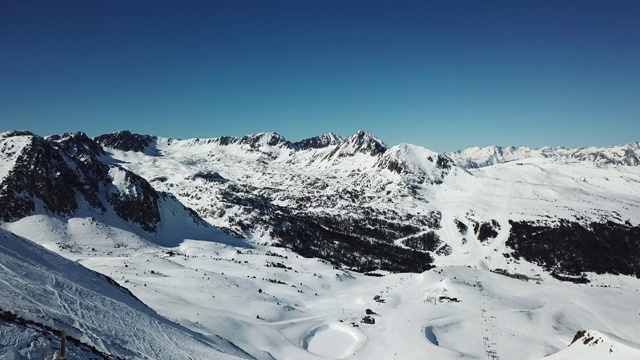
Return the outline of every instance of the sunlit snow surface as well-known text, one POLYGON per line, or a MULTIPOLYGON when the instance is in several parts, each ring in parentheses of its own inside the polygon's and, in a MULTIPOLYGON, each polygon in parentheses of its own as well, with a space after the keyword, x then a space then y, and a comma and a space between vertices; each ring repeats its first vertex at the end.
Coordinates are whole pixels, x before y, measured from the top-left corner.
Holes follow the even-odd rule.
POLYGON ((129 359, 189 359, 194 357, 205 359, 228 359, 235 358, 219 351, 243 356, 243 352, 223 339, 215 336, 203 336, 164 318, 122 289, 117 287, 106 278, 74 262, 48 251, 40 246, 0 229, 0 308, 38 325, 19 325, 0 319, 0 359, 59 359, 59 342, 51 332, 42 329, 46 327, 64 331, 86 345, 80 347, 70 340, 68 358, 87 359, 99 358, 86 347, 93 346, 103 353, 116 355, 129 359))
MULTIPOLYGON (((592 286, 559 282, 543 274, 538 281, 527 282, 499 275, 477 267, 447 266, 419 274, 392 274, 381 277, 371 277, 335 269, 321 260, 303 258, 286 249, 257 246, 253 248, 239 247, 208 241, 185 240, 180 246, 170 249, 138 242, 134 249, 115 248, 107 233, 95 231, 92 239, 70 237, 69 243, 94 243, 93 249, 80 246, 56 251, 89 268, 110 276, 163 316, 204 336, 219 335, 257 359, 394 359, 424 359, 426 355, 439 359, 485 359, 488 353, 496 354, 502 359, 538 359, 561 350, 569 355, 558 359, 572 358, 574 345, 567 347, 578 330, 592 329, 606 336, 607 344, 621 350, 612 359, 627 359, 640 349, 640 334, 637 330, 640 281, 634 278, 622 276, 592 276, 592 286), (362 324, 366 309, 374 311, 375 325, 362 324), (283 264, 285 268, 270 266, 273 262, 283 264), (374 301, 378 295, 384 302, 374 301)), ((587 347, 579 352, 582 359, 600 359, 600 347, 587 347)), ((32 227, 27 219, 12 228, 28 238, 32 227)), ((194 358, 210 358, 194 354, 194 358)))
MULTIPOLYGON (((555 352, 549 359, 636 359, 640 348, 639 320, 640 281, 633 277, 587 274, 592 282, 586 286, 559 282, 528 262, 510 263, 505 258, 508 221, 583 217, 591 222, 614 217, 640 224, 640 167, 595 166, 568 159, 524 159, 468 171, 453 167, 437 186, 432 183, 442 175, 429 158, 438 154, 412 145, 399 145, 376 157, 355 151, 356 143, 350 142, 311 151, 296 151, 263 143, 251 152, 239 145, 220 146, 207 140, 172 140, 159 138, 145 153, 111 151, 108 161, 114 161, 146 178, 158 190, 170 192, 213 224, 229 228, 232 219, 245 216, 239 207, 221 208, 219 193, 225 183, 191 178, 199 172, 216 172, 226 181, 269 190, 274 203, 286 206, 306 192, 327 196, 353 187, 364 191, 362 205, 414 214, 437 210, 442 212, 442 228, 434 231, 453 249, 450 256, 435 256, 438 268, 421 274, 388 274, 383 277, 370 277, 337 269, 319 259, 305 259, 286 249, 251 244, 210 229, 183 226, 185 218, 168 203, 161 208, 166 212, 157 237, 130 230, 117 219, 104 219, 87 211, 67 220, 41 214, 3 225, 9 230, 117 281, 160 315, 208 339, 224 338, 257 359, 488 359, 540 359, 555 352), (464 241, 453 220, 466 218, 495 219, 503 226, 497 238, 485 243, 464 241), (595 345, 571 342, 577 331, 586 329, 604 339, 595 345), (502 268, 534 278, 528 282, 506 277, 488 270, 502 268), (379 166, 384 160, 402 163, 407 172, 400 174, 379 166), (370 308, 375 325, 360 323, 370 308)), ((353 203, 330 206, 309 203, 310 210, 340 215, 353 203)), ((0 304, 15 306, 30 303, 17 295, 0 297, 0 304)), ((152 346, 156 333, 147 328, 148 336, 139 336, 141 349, 152 346)), ((190 348, 190 336, 169 345, 169 351, 190 348)), ((250 235, 255 242, 269 243, 269 237, 256 231, 250 235)), ((206 360, 212 356, 186 350, 180 354, 206 360)), ((54 302, 41 308, 57 313, 60 307, 54 302)), ((48 284, 52 280, 43 275, 32 283, 48 284)), ((168 357, 149 352, 151 358, 163 359, 168 357)), ((6 270, 1 280, 14 279, 6 270)), ((14 359, 5 353, 0 352, 1 359, 14 359)), ((27 289, 39 293, 36 284, 27 289)))

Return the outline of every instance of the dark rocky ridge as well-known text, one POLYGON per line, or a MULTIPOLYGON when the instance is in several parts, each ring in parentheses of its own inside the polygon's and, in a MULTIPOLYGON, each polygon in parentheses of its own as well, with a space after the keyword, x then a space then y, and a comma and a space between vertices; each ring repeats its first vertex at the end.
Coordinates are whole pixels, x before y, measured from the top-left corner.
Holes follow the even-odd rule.
MULTIPOLYGON (((0 211, 0 215, 4 221, 8 221, 29 215, 36 210, 36 200, 41 202, 46 210, 58 215, 65 216, 71 215, 78 207, 76 192, 80 194, 91 206, 101 211, 107 211, 96 195, 98 190, 107 176, 108 170, 93 156, 76 156, 68 154, 60 144, 42 138, 31 134, 17 134, 13 136, 24 136, 28 137, 28 143, 20 154, 16 154, 15 166, 3 180, 0 192, 0 201, 3 205, 0 211), (81 170, 91 170, 91 176, 84 174, 81 170)), ((82 142, 84 134, 76 136, 81 141, 73 148, 84 149, 82 142)), ((65 142, 64 147, 70 147, 70 142, 65 142)), ((80 152, 85 155, 84 151, 80 152)))
POLYGON ((123 151, 128 151, 143 152, 148 147, 157 139, 155 136, 134 134, 127 130, 101 135, 94 138, 95 142, 105 147, 106 147, 123 151))
POLYGON ((236 142, 241 145, 246 145, 253 149, 257 149, 263 145, 275 147, 279 146, 287 148, 291 148, 291 143, 284 138, 280 135, 276 133, 263 133, 259 134, 253 135, 248 135, 244 136, 236 142))
POLYGON ((342 141, 342 139, 336 135, 331 133, 327 133, 320 136, 314 137, 302 140, 298 142, 292 144, 292 147, 297 150, 302 150, 317 149, 322 148, 333 145, 339 145, 342 141))
POLYGON ((105 213, 112 209, 116 215, 124 220, 138 225, 147 232, 155 232, 160 218, 158 205, 159 195, 145 179, 117 165, 107 165, 100 158, 106 155, 102 147, 83 133, 70 133, 43 138, 27 132, 13 132, 4 134, 4 139, 14 136, 27 137, 27 144, 20 153, 12 154, 16 159, 14 166, 0 184, 0 220, 11 221, 34 214, 38 209, 40 204, 45 212, 65 217, 72 216, 80 207, 80 202, 85 202, 89 207, 100 213, 105 213), (136 190, 131 193, 124 193, 114 186, 110 171, 122 171, 126 185, 136 190))

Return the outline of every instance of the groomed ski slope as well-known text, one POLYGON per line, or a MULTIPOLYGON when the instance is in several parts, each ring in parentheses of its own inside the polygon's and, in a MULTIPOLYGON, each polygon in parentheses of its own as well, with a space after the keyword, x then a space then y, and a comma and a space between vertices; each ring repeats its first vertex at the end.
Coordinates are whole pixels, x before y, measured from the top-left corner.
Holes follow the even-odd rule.
POLYGON ((35 324, 26 326, 0 319, 0 359, 58 359, 59 340, 46 327, 64 331, 70 336, 83 342, 79 347, 69 340, 68 358, 101 358, 89 348, 93 347, 103 354, 111 354, 130 359, 238 359, 225 352, 248 358, 242 351, 223 339, 212 335, 204 336, 159 315, 128 292, 105 277, 0 228, 0 308, 35 324))

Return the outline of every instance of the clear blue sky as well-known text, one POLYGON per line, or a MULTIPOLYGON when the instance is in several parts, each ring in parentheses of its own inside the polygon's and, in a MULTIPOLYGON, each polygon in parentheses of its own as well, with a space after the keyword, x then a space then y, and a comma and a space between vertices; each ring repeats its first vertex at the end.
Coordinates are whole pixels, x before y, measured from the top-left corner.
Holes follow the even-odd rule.
POLYGON ((293 141, 330 131, 347 136, 363 128, 391 145, 406 141, 440 151, 487 145, 570 146, 611 145, 640 140, 640 1, 541 0, 407 1, 344 0, 230 1, 95 0, 59 1, 0 0, 0 130, 27 129, 42 135, 82 130, 92 136, 119 130, 177 138, 208 137, 275 131, 293 141))

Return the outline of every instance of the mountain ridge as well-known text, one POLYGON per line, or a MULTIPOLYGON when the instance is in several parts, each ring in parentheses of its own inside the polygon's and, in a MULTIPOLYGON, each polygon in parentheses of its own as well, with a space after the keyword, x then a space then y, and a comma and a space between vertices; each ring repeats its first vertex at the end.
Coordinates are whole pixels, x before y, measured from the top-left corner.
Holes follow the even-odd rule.
MULTIPOLYGON (((554 353, 559 358, 601 358, 603 354, 635 356, 640 343, 633 330, 640 264, 640 167, 593 162, 591 157, 567 158, 534 157, 475 168, 460 167, 450 156, 408 143, 389 147, 376 137, 361 131, 345 139, 330 134, 294 144, 275 133, 208 139, 177 140, 125 132, 91 138, 80 132, 41 137, 25 131, 0 134, 0 199, 3 205, 34 204, 25 208, 2 206, 5 216, 0 223, 0 257, 3 246, 43 255, 2 259, 0 285, 29 292, 0 298, 0 339, 19 339, 9 356, 21 352, 48 359, 32 346, 54 347, 55 335, 23 328, 20 319, 51 327, 33 316, 38 313, 59 320, 61 303, 91 309, 100 302, 73 283, 73 274, 52 276, 42 263, 30 272, 34 260, 55 256, 17 236, 21 236, 70 259, 75 269, 86 266, 112 278, 161 314, 192 330, 180 344, 162 343, 170 353, 204 337, 213 344, 200 349, 206 353, 218 348, 234 355, 269 360, 284 358, 422 358, 426 352, 439 358, 496 356, 535 359, 554 353), (23 299, 43 296, 52 287, 65 301, 56 304, 54 296, 29 309, 23 299), (16 268, 39 276, 20 288, 16 268), (593 329, 578 343, 566 348, 577 329, 593 329), (580 345, 590 337, 601 338, 596 347, 580 345), (224 334, 226 341, 209 334, 224 334)), ((98 317, 71 307, 70 313, 92 318, 62 317, 73 337, 99 350, 130 358, 139 357, 98 342, 102 332, 92 331, 90 339, 81 338, 72 319, 92 324, 98 317)), ((159 333, 152 331, 131 345, 140 357, 169 358, 152 344, 159 333)), ((101 357, 83 345, 72 350, 82 358, 101 357)), ((175 357, 199 358, 190 347, 175 357)))
MULTIPOLYGON (((555 238, 565 232, 554 228, 569 223, 593 234, 595 243, 601 242, 605 230, 625 235, 625 226, 639 223, 638 189, 632 185, 640 180, 636 166, 626 166, 617 170, 606 163, 593 167, 589 161, 564 161, 543 157, 537 157, 476 168, 461 167, 447 154, 439 154, 418 145, 402 144, 389 147, 372 134, 361 130, 346 139, 329 133, 299 145, 273 132, 235 137, 179 140, 136 134, 126 131, 102 135, 90 140, 83 132, 42 138, 30 133, 4 133, 1 138, 5 163, 0 172, 5 175, 0 193, 5 204, 4 221, 17 221, 26 216, 50 212, 59 216, 71 216, 79 210, 78 200, 94 211, 84 214, 113 223, 113 217, 101 215, 115 211, 119 228, 139 227, 136 233, 159 244, 174 244, 185 237, 178 236, 173 240, 153 235, 163 224, 176 223, 171 233, 179 232, 180 221, 161 221, 163 217, 187 219, 201 229, 188 236, 207 236, 221 229, 228 234, 257 243, 276 244, 291 248, 306 256, 317 256, 353 270, 364 272, 381 269, 395 272, 428 270, 435 264, 472 264, 500 267, 508 265, 515 245, 541 224, 555 238), (32 149, 8 144, 9 139, 24 139, 40 144, 32 149), (593 223, 606 225, 609 220, 624 227, 592 227, 593 223), (511 242, 514 229, 512 224, 522 224, 511 242), (463 226, 475 230, 463 232, 455 228, 463 226), (19 160, 22 153, 29 161, 19 160), (491 248, 497 253, 486 253, 491 248)), ((552 269, 561 277, 602 269, 614 273, 620 270, 589 259, 577 267, 566 261, 566 266, 552 269)), ((557 251, 542 258, 531 253, 535 247, 519 247, 518 258, 542 264, 561 259, 567 251, 557 251)), ((587 258, 590 254, 568 241, 572 250, 587 258)), ((635 275, 637 268, 633 266, 623 272, 635 275)))
POLYGON ((468 168, 476 168, 494 165, 512 161, 524 160, 534 158, 550 158, 558 160, 573 161, 582 161, 596 165, 611 165, 634 166, 640 165, 640 142, 632 142, 627 144, 604 147, 580 147, 576 148, 554 147, 547 146, 540 148, 532 148, 524 146, 517 147, 513 146, 501 147, 502 146, 475 147, 446 153, 459 165, 468 168))
MULTIPOLYGON (((135 172, 150 180, 153 186, 173 193, 213 224, 237 235, 258 243, 275 241, 305 254, 336 260, 336 254, 347 254, 340 244, 371 243, 384 247, 392 243, 398 248, 410 251, 429 249, 436 262, 467 261, 465 253, 486 252, 482 248, 474 249, 475 239, 485 246, 491 244, 507 255, 511 250, 505 244, 511 230, 509 221, 544 222, 549 231, 563 221, 576 222, 588 230, 593 222, 614 221, 621 224, 628 220, 638 223, 637 214, 630 208, 616 203, 617 193, 637 194, 630 185, 638 181, 636 173, 621 173, 620 192, 616 189, 606 211, 593 205, 594 190, 605 193, 610 190, 606 173, 611 165, 603 164, 591 170, 590 162, 560 161, 543 157, 532 157, 523 163, 513 161, 480 168, 462 168, 447 154, 439 154, 418 145, 402 144, 388 147, 376 137, 362 130, 349 137, 323 147, 300 150, 283 138, 270 133, 257 134, 255 138, 262 138, 261 146, 253 146, 234 140, 167 140, 158 138, 156 151, 164 155, 152 158, 114 149, 113 155, 135 172), (464 235, 449 227, 454 221, 475 230, 464 235), (510 203, 495 207, 505 190, 513 193, 510 203), (319 235, 306 245, 298 240, 305 232, 319 235), (561 198, 576 206, 559 207, 553 204, 561 198), (185 176, 162 174, 162 168, 171 168, 185 176), (551 217, 547 214, 550 204, 554 209, 551 217), (492 230, 492 223, 502 226, 492 230), (156 165, 146 166, 147 160, 156 165), (592 177, 595 183, 585 180, 592 177)), ((337 261, 361 272, 391 264, 358 244, 356 255, 337 261)), ((637 209, 635 194, 628 198, 637 209)), ((559 271, 576 272, 568 268, 559 271)), ((544 260, 525 256, 531 260, 544 260)))
MULTIPOLYGON (((549 158, 561 161, 583 161, 597 166, 610 165, 633 166, 640 165, 640 141, 631 143, 601 147, 592 146, 568 148, 563 146, 534 148, 526 146, 502 146, 472 147, 455 151, 441 152, 441 156, 447 156, 457 165, 464 168, 477 168, 500 164, 507 162, 538 158, 549 158)), ((390 147, 369 132, 359 130, 349 137, 343 137, 330 132, 294 142, 288 140, 274 132, 251 134, 240 137, 226 136, 207 138, 178 139, 164 138, 166 142, 191 142, 201 144, 207 144, 230 145, 235 144, 248 146, 256 150, 266 146, 273 146, 294 151, 325 148, 350 142, 348 149, 343 149, 342 156, 352 154, 355 150, 370 151, 380 154, 390 147)), ((104 146, 123 151, 141 151, 161 137, 150 135, 141 135, 133 134, 127 130, 97 136, 93 139, 104 146)))

